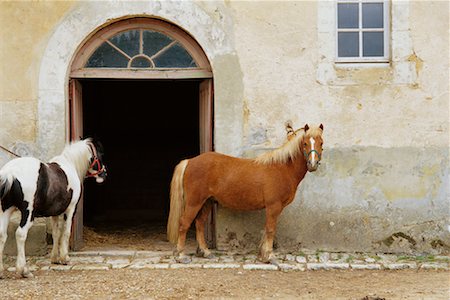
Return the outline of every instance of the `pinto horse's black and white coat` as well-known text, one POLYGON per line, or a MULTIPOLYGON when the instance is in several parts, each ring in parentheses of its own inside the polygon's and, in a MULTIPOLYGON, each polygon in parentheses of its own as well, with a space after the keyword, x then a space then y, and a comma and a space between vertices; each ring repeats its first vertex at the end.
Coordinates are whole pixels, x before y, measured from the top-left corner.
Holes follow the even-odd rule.
POLYGON ((36 217, 51 217, 53 242, 53 246, 51 254, 51 263, 68 264, 68 246, 73 216, 78 202, 81 196, 84 177, 94 177, 99 184, 106 178, 106 169, 102 162, 102 150, 100 145, 89 138, 67 145, 61 155, 55 157, 46 163, 32 157, 16 158, 4 165, 0 172, 0 278, 3 278, 3 251, 7 236, 7 231, 9 220, 13 212, 17 209, 21 212, 21 221, 16 231, 17 253, 16 272, 25 277, 32 277, 26 266, 24 246, 28 231, 36 217))

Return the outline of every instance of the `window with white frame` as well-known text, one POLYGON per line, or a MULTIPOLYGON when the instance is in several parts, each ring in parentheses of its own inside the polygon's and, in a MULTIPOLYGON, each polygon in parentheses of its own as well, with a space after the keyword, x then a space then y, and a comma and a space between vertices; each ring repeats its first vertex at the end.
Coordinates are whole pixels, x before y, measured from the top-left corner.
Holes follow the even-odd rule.
POLYGON ((360 0, 337 0, 337 45, 336 49, 337 57, 337 62, 387 62, 389 59, 389 31, 388 33, 389 26, 388 1, 360 0))

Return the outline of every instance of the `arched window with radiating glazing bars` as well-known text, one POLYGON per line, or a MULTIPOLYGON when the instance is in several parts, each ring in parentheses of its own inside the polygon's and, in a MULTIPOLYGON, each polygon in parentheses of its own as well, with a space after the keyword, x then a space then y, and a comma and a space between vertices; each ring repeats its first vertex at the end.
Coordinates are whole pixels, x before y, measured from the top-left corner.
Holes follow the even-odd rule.
POLYGON ((176 26, 160 20, 144 18, 134 18, 128 20, 120 21, 108 26, 94 34, 82 47, 72 64, 71 77, 76 78, 131 78, 212 78, 209 62, 200 46, 190 35, 176 26))

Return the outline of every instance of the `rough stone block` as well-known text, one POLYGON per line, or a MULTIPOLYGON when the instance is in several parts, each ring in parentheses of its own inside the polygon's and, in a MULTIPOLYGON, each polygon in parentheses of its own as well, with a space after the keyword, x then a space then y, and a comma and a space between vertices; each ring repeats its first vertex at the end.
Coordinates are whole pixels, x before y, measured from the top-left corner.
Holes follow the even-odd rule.
POLYGON ((109 270, 109 266, 105 264, 79 264, 81 265, 76 265, 72 267, 72 270, 109 270))
POLYGON ((386 263, 388 264, 384 264, 385 269, 394 270, 410 269, 414 269, 418 267, 417 266, 415 263, 386 263))
POLYGON ((174 263, 176 264, 171 264, 170 267, 172 269, 198 269, 202 268, 202 264, 198 264, 194 263, 190 264, 174 263))
POLYGON ((350 267, 355 270, 381 270, 382 268, 380 264, 350 264, 350 267))
MULTIPOLYGON (((39 256, 46 255, 48 251, 48 245, 46 240, 47 236, 47 230, 46 226, 45 219, 36 219, 32 227, 30 228, 25 245, 25 250, 26 256, 39 256)), ((16 256, 17 254, 17 249, 16 245, 15 232, 19 225, 20 221, 20 214, 15 214, 11 217, 8 229, 8 237, 5 246, 4 253, 5 255, 16 256)))
POLYGON ((245 264, 243 267, 244 270, 278 270, 278 266, 270 264, 245 264))
POLYGON ((212 263, 210 264, 205 264, 204 263, 203 268, 208 269, 231 269, 240 268, 240 264, 234 263, 212 263))

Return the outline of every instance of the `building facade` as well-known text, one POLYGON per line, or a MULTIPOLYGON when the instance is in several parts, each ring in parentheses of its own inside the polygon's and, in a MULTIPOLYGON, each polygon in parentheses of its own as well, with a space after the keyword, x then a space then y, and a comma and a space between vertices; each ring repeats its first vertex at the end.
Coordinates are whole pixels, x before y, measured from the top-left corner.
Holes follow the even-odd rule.
MULTIPOLYGON (((449 4, 445 1, 378 1, 371 7, 360 1, 92 1, 57 2, 0 2, 1 57, 0 90, 0 144, 22 155, 32 155, 46 160, 60 153, 78 125, 82 124, 88 133, 96 133, 95 119, 74 121, 72 98, 82 91, 71 88, 75 83, 83 85, 83 106, 95 100, 100 80, 136 80, 150 85, 168 78, 170 82, 195 82, 191 87, 156 85, 158 92, 154 98, 141 87, 122 85, 123 89, 139 89, 132 95, 136 111, 147 111, 150 119, 164 100, 165 91, 176 89, 199 89, 189 102, 201 111, 196 118, 201 133, 193 143, 200 144, 200 151, 213 150, 233 156, 252 157, 281 145, 286 139, 284 123, 290 119, 296 129, 306 124, 324 124, 324 155, 318 171, 307 175, 298 189, 295 201, 284 210, 278 223, 277 238, 279 246, 294 249, 307 248, 334 251, 376 251, 441 253, 450 251, 449 115, 449 4), (167 34, 182 44, 196 61, 203 57, 202 73, 178 73, 163 69, 163 73, 139 72, 133 77, 76 72, 75 64, 90 58, 95 49, 86 50, 89 43, 100 45, 101 32, 111 32, 115 24, 138 19, 156 20, 167 25, 167 34), (207 99, 206 110, 202 108, 203 99, 207 99)), ((264 212, 236 212, 218 206, 214 218, 213 238, 218 248, 254 246, 259 242, 264 222, 264 212)), ((111 143, 121 130, 132 133, 133 118, 121 120, 120 113, 130 100, 122 100, 120 108, 114 108, 114 118, 100 130, 109 131, 111 143)), ((158 145, 163 142, 151 139, 149 126, 134 138, 158 145)), ((86 106, 101 115, 108 113, 110 103, 103 102, 102 106, 86 106)), ((174 100, 168 100, 175 115, 186 111, 174 100)), ((162 124, 174 116, 160 112, 157 121, 162 124)), ((171 135, 184 135, 183 129, 168 126, 171 135)), ((8 153, 0 152, 0 166, 12 158, 8 153)), ((150 185, 142 181, 142 190, 150 185)))

